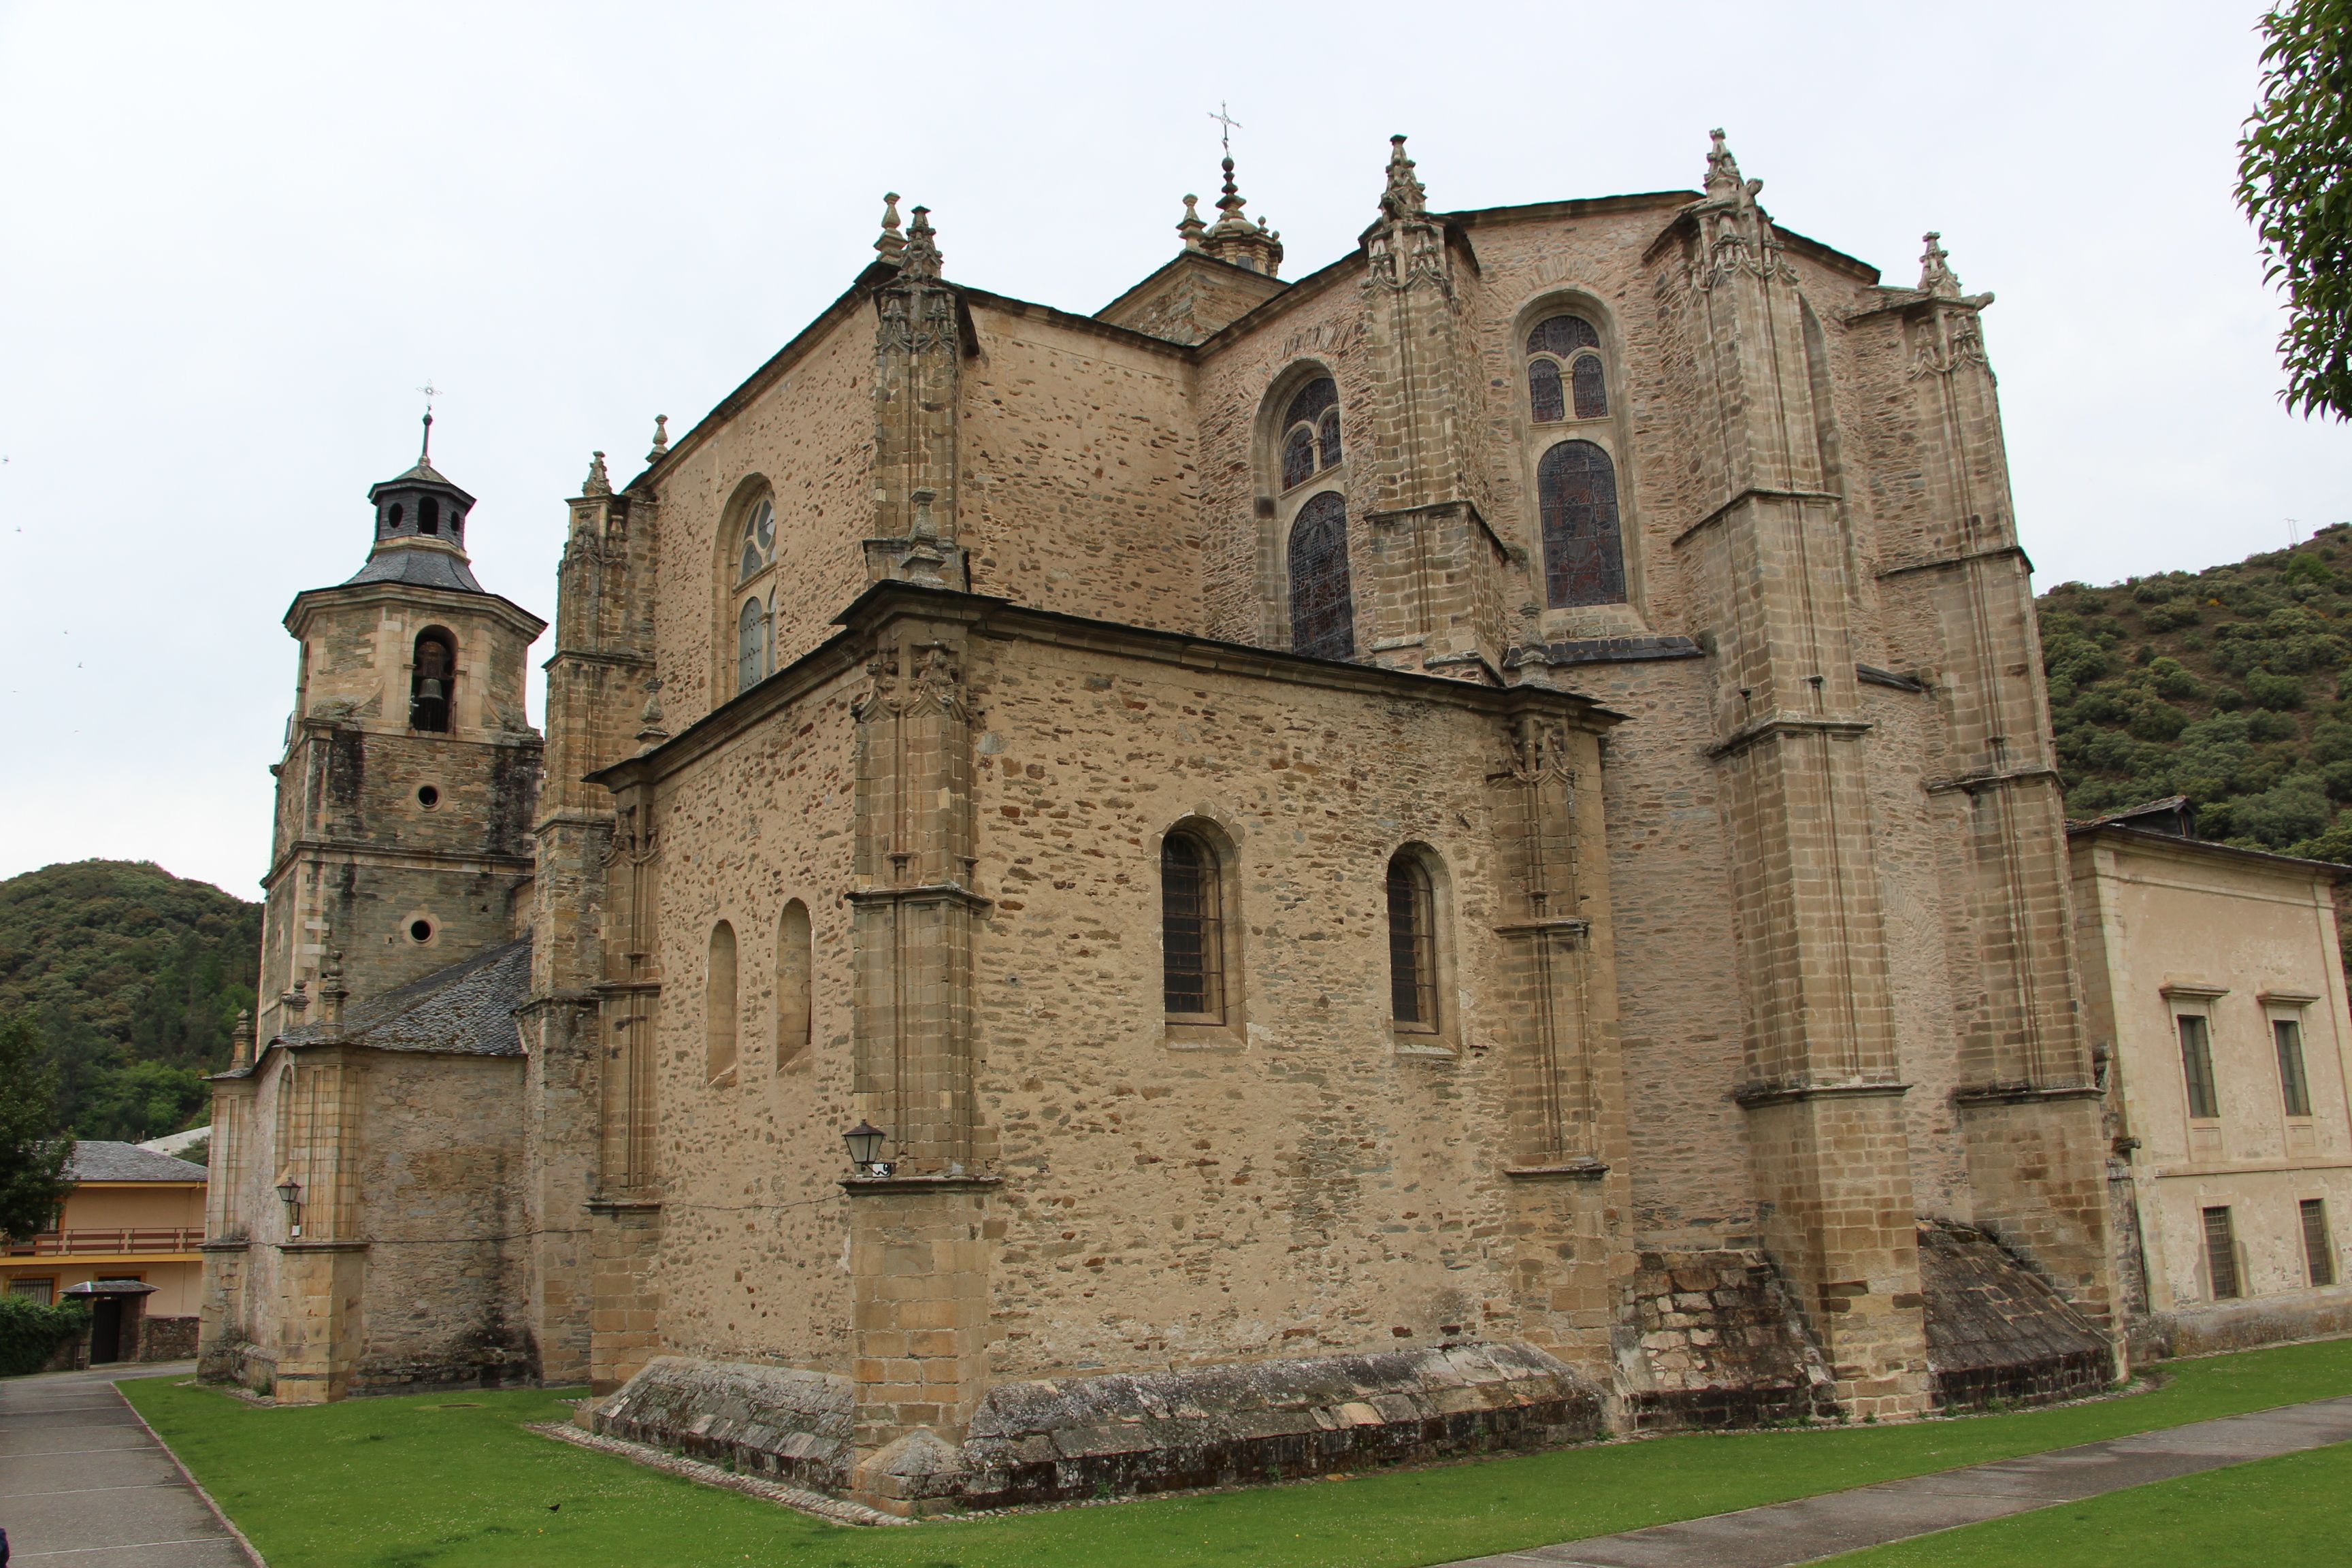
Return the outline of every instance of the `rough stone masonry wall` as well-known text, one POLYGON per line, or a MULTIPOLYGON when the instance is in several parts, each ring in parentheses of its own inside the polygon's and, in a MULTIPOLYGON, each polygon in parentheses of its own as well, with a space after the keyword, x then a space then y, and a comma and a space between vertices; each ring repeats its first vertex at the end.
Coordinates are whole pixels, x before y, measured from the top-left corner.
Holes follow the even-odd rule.
POLYGON ((1759 1249, 1642 1253, 1619 1285, 1618 1368, 1628 1425, 1635 1431, 1744 1426, 1838 1415, 1832 1375, 1769 1259, 1759 1249))
POLYGON ((675 1352, 721 1360, 773 1359, 806 1368, 846 1372, 849 1321, 840 1132, 857 1120, 850 1109, 850 914, 842 896, 849 884, 855 763, 846 689, 828 688, 814 693, 688 767, 663 786, 660 804, 661 1005, 655 1088, 662 1242, 647 1284, 661 1299, 656 1343, 675 1352), (807 906, 814 953, 810 1047, 779 1061, 775 990, 780 921, 790 900, 807 906), (739 972, 738 1058, 734 1073, 716 1083, 706 1069, 707 984, 710 935, 720 919, 735 931, 739 972))
POLYGON ((381 1051, 356 1053, 362 1082, 358 1236, 365 1240, 363 1334, 352 1380, 353 1390, 382 1391, 464 1384, 489 1386, 537 1376, 531 1325, 527 1318, 521 1115, 522 1059, 381 1051))
POLYGON ((876 320, 871 302, 859 301, 807 343, 782 375, 711 426, 660 469, 656 483, 659 499, 656 651, 666 722, 672 734, 734 694, 734 613, 739 502, 748 481, 765 480, 773 489, 777 516, 778 615, 772 632, 775 668, 781 669, 833 635, 832 618, 866 583, 862 541, 872 532, 873 376, 876 320))
POLYGON ((982 305, 972 310, 981 352, 963 367, 958 465, 961 489, 958 535, 972 559, 972 590, 1035 607, 1181 632, 1199 630, 1201 525, 1196 496, 1191 370, 1174 351, 1135 343, 1122 334, 982 305))
MULTIPOLYGON (((1496 721, 1451 706, 1108 657, 1080 648, 979 641, 975 671, 980 889, 995 900, 977 946, 982 1115, 997 1127, 1005 1184, 991 1203, 998 1376, 1055 1376, 1510 1333, 1517 1317, 1500 1160, 1507 1156, 1504 1018, 1496 1013, 1498 889, 1488 777, 1499 745, 1496 721), (1164 831, 1186 818, 1206 818, 1234 844, 1242 919, 1231 935, 1235 991, 1229 1032, 1170 1032, 1162 1023, 1157 857, 1164 831), (1391 854, 1408 841, 1432 845, 1444 866, 1439 918, 1451 971, 1442 1000, 1452 1031, 1430 1051, 1404 1052, 1389 1026, 1384 875, 1391 854)), ((1608 1298, 1602 1288, 1582 1331, 1605 1348, 1608 1298)))

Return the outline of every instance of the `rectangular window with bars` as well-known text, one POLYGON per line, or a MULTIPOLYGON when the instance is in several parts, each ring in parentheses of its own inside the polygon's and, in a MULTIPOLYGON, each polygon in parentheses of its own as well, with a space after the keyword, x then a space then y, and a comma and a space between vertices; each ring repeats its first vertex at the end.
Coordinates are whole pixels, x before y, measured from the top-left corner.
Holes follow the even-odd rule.
POLYGON ((2299 1021, 2292 1018, 2274 1018, 2273 1022, 2274 1043, 2285 1114, 2291 1117, 2310 1117, 2312 1110, 2299 1021))
POLYGON ((2314 1287, 2330 1286, 2337 1282, 2334 1247, 2329 1230, 2324 1199, 2305 1199, 2299 1203, 2299 1215, 2309 1282, 2314 1287))
POLYGON ((2179 1034, 2189 1117, 2193 1119, 2218 1119, 2220 1112, 2212 1063, 2209 1021, 2202 1014, 2180 1014, 2175 1018, 2179 1034))
POLYGON ((2238 1299, 2242 1292, 2237 1260, 2231 1211, 2227 1205, 2202 1209, 2205 1249, 2211 1299, 2216 1300, 2238 1299))

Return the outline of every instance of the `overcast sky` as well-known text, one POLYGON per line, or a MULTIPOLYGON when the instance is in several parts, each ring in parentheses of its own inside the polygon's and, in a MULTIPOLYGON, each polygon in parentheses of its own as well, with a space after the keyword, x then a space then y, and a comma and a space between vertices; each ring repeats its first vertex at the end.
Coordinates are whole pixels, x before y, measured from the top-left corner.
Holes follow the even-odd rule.
POLYGON ((278 620, 298 590, 341 581, 365 559, 368 486, 414 459, 421 384, 440 386, 436 462, 480 500, 467 540, 484 584, 551 618, 564 510, 596 447, 633 475, 659 412, 681 433, 840 291, 867 260, 885 188, 933 206, 951 279, 1087 312, 1171 255, 1183 193, 1215 195, 1217 102, 1230 100, 1244 195, 1283 232, 1292 277, 1336 259, 1374 214, 1391 132, 1406 132, 1436 207, 1696 187, 1711 126, 1720 125, 1779 222, 1913 282, 1923 229, 1940 228, 1966 287, 1998 293, 1987 333, 2001 391, 2021 530, 2043 584, 2211 564, 2352 516, 2352 433, 2282 412, 2273 348, 2280 320, 2248 227, 2231 204, 2234 136, 2257 87, 2256 3, 2214 0, 1865 7, 1782 4, 1244 5, 0 5, 0 876, 83 857, 145 858, 250 897, 266 865, 272 781, 297 663, 278 620))

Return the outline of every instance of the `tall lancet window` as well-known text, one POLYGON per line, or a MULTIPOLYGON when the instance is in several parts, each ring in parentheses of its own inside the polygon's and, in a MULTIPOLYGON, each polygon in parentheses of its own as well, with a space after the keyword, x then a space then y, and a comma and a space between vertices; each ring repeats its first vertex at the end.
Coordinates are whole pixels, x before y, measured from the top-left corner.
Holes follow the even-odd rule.
POLYGON ((1538 487, 1549 605, 1555 608, 1621 603, 1627 598, 1614 467, 1603 447, 1587 440, 1566 440, 1547 450, 1538 463, 1538 487))
POLYGON ((454 703, 457 664, 455 640, 448 632, 436 627, 419 634, 413 652, 410 727, 419 731, 446 732, 450 730, 454 703))
POLYGON ((734 618, 737 691, 747 690, 773 671, 772 603, 777 522, 772 498, 762 497, 746 510, 735 546, 736 607, 734 618))
POLYGON ((1283 416, 1282 458, 1282 487, 1287 490, 1337 467, 1342 457, 1338 395, 1335 382, 1328 375, 1309 381, 1294 395, 1283 416))
POLYGON ((1292 639, 1294 651, 1312 657, 1344 660, 1354 657, 1351 591, 1349 570, 1346 504, 1339 493, 1327 490, 1311 498, 1300 510, 1290 531, 1288 555, 1292 639))
POLYGON ((1386 879, 1391 962, 1391 1017, 1396 1026, 1413 1032, 1435 1032, 1439 1026, 1435 902, 1433 880, 1426 866, 1412 849, 1401 850, 1390 862, 1386 879))
POLYGON ((1532 329, 1528 342, 1529 407, 1534 423, 1548 424, 1573 418, 1579 421, 1606 417, 1610 411, 1600 334, 1591 322, 1572 313, 1550 316, 1532 329))
POLYGON ((1181 829, 1169 833, 1162 843, 1161 868, 1163 967, 1163 1003, 1167 1017, 1173 1022, 1219 1024, 1225 1022, 1224 944, 1220 864, 1216 850, 1198 834, 1181 829))

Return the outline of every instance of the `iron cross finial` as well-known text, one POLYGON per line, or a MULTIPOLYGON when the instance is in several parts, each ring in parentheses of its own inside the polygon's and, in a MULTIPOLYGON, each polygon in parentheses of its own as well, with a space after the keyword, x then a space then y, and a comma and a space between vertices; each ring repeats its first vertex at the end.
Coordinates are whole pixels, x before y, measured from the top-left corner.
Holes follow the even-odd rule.
POLYGON ((420 452, 419 463, 424 463, 429 459, 430 435, 433 423, 433 399, 437 396, 437 391, 428 376, 428 382, 416 390, 425 397, 426 403, 423 422, 423 437, 420 452))
POLYGON ((1233 129, 1243 128, 1241 122, 1230 116, 1226 101, 1221 100, 1219 110, 1210 113, 1208 117, 1220 123, 1222 128, 1221 140, 1224 155, 1230 157, 1230 133, 1233 129))

